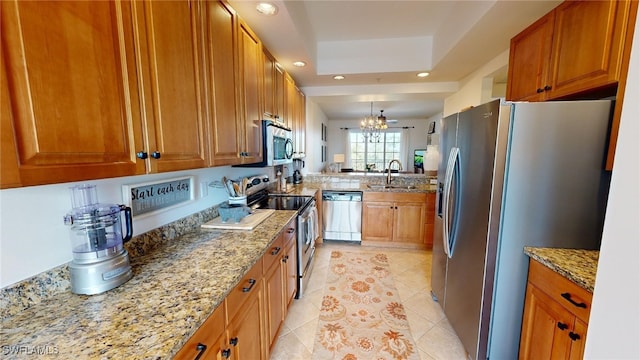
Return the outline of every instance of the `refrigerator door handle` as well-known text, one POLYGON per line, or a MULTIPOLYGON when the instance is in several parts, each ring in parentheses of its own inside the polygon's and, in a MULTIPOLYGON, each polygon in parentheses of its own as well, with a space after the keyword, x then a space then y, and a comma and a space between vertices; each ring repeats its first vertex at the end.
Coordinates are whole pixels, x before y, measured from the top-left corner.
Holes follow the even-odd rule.
POLYGON ((450 199, 451 187, 455 170, 455 166, 459 156, 459 148, 453 147, 450 152, 445 174, 445 178, 443 200, 444 204, 443 221, 443 246, 445 254, 451 259, 451 245, 450 237, 451 235, 449 226, 450 210, 450 199))

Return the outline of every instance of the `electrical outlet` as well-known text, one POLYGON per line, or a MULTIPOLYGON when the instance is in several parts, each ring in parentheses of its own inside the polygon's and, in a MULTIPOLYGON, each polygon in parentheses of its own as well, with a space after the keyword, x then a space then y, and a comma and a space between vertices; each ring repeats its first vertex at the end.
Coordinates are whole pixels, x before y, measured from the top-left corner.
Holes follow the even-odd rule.
POLYGON ((201 181, 200 184, 200 190, 201 198, 208 196, 208 182, 206 181, 201 181))

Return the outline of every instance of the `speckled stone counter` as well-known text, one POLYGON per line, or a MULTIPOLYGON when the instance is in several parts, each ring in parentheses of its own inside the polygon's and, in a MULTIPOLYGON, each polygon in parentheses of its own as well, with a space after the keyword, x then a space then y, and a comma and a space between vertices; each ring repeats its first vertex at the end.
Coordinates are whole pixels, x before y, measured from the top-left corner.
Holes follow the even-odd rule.
MULTIPOLYGON (((396 186, 392 188, 381 188, 386 182, 386 176, 379 174, 351 174, 347 173, 345 174, 334 174, 312 175, 307 176, 301 184, 288 184, 285 192, 290 194, 311 196, 318 190, 381 192, 429 193, 437 191, 437 184, 429 184, 429 180, 434 178, 423 175, 405 174, 392 174, 393 181, 391 185, 396 186)), ((272 192, 279 192, 275 190, 272 192)))
POLYGON ((260 258, 285 225, 296 216, 296 211, 277 211, 252 231, 196 230, 156 248, 144 255, 131 259, 134 278, 119 287, 102 294, 90 296, 78 295, 68 292, 60 293, 15 315, 2 320, 0 332, 3 349, 3 358, 32 358, 40 352, 45 358, 78 359, 170 359, 182 346, 223 300, 244 275, 260 258))
POLYGON ((595 282, 595 278, 599 254, 599 250, 566 249, 550 248, 524 247, 525 254, 577 284, 583 288, 593 293, 595 282))

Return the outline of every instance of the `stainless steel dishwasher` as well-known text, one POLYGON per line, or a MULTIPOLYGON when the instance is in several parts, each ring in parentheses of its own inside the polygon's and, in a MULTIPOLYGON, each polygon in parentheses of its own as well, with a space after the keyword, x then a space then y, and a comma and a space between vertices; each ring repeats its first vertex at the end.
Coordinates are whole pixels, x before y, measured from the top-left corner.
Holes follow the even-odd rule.
POLYGON ((362 192, 358 191, 322 191, 323 207, 323 240, 330 240, 350 241, 361 242, 362 236, 361 230, 362 228, 362 192))

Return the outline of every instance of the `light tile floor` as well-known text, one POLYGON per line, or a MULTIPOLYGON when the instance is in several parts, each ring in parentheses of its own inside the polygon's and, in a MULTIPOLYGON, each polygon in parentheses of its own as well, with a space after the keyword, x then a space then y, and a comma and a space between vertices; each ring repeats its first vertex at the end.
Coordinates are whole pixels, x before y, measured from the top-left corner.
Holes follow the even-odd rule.
POLYGON ((330 257, 331 250, 360 251, 366 252, 383 251, 389 258, 391 271, 410 324, 411 332, 416 343, 422 360, 463 360, 467 358, 465 350, 451 327, 440 306, 432 300, 430 293, 431 263, 431 252, 427 251, 364 247, 353 245, 326 243, 317 247, 315 266, 306 292, 301 299, 294 300, 271 355, 271 360, 303 360, 312 359, 314 340, 330 257))

